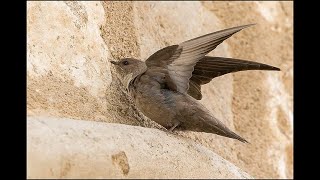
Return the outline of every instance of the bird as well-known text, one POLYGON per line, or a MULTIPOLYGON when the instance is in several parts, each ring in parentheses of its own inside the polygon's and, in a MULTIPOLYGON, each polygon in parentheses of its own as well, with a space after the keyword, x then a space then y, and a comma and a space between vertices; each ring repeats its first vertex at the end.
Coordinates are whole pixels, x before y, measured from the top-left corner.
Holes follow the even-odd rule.
POLYGON ((231 58, 206 56, 220 44, 234 34, 255 24, 248 24, 218 31, 188 40, 179 44, 167 46, 159 50, 146 59, 145 61, 133 58, 126 57, 116 61, 112 60, 110 61, 113 65, 121 83, 139 111, 149 118, 167 129, 167 131, 172 132, 176 129, 199 132, 210 133, 234 139, 244 143, 249 143, 246 139, 240 136, 231 130, 212 114, 209 111, 206 107, 199 102, 202 98, 201 89, 201 85, 207 84, 214 78, 230 73, 248 70, 264 70, 281 71, 276 67, 256 62, 245 60, 231 58))

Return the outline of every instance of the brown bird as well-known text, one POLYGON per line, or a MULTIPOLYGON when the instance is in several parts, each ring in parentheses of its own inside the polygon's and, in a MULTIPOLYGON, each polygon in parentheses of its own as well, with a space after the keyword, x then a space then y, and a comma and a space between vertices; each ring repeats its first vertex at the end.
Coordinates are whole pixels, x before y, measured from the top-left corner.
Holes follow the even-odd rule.
POLYGON ((227 137, 236 139, 242 142, 248 142, 232 131, 216 118, 201 104, 197 100, 202 99, 201 89, 201 85, 208 83, 214 78, 229 73, 247 70, 281 70, 278 68, 260 63, 244 60, 229 58, 204 56, 214 49, 225 40, 241 30, 252 25, 251 24, 231 28, 204 35, 184 42, 178 45, 174 45, 163 48, 152 55, 144 62, 133 58, 124 58, 117 62, 111 61, 112 64, 116 65, 116 70, 120 75, 120 79, 139 110, 150 119, 158 123, 164 127, 172 131, 177 127, 184 130, 212 133, 227 137))

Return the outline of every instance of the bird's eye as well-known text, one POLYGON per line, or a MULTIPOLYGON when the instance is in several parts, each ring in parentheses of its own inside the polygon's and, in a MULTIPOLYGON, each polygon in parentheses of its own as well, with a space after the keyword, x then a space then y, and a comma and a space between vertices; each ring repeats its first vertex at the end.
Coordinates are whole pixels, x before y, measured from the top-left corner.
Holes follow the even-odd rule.
POLYGON ((127 61, 123 61, 123 63, 122 61, 123 65, 128 65, 130 63, 127 61))

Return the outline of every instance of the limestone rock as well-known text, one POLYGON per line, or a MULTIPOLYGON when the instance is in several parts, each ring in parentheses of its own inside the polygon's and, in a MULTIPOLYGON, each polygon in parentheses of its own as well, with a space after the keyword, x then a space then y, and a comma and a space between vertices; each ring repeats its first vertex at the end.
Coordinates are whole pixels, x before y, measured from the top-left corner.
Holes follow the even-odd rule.
POLYGON ((252 178, 251 176, 210 150, 192 141, 177 135, 170 134, 160 130, 149 128, 129 126, 125 125, 67 119, 62 119, 43 117, 29 117, 27 121, 28 132, 27 141, 28 145, 27 152, 28 165, 27 172, 27 178, 230 178, 234 179, 245 178, 252 178))
MULTIPOLYGON (((157 50, 166 46, 179 43, 204 34, 230 27, 252 23, 258 24, 236 34, 217 47, 210 55, 240 58, 264 63, 279 67, 282 72, 258 71, 240 72, 216 78, 202 88, 203 100, 200 101, 218 118, 240 135, 248 140, 251 144, 245 144, 226 138, 211 134, 190 132, 178 132, 178 134, 204 146, 235 165, 255 178, 293 178, 293 18, 293 2, 226 2, 222 1, 206 2, 109 2, 71 1, 73 2, 27 2, 27 112, 29 116, 35 117, 46 115, 57 117, 116 123, 162 129, 162 127, 150 120, 138 111, 126 94, 109 62, 110 59, 129 57, 145 59, 157 50)), ((39 159, 41 154, 45 155, 39 146, 39 159)), ((161 169, 164 177, 168 169, 161 169)), ((29 158, 28 163, 36 160, 29 158)), ((151 135, 154 131, 148 131, 151 135)))

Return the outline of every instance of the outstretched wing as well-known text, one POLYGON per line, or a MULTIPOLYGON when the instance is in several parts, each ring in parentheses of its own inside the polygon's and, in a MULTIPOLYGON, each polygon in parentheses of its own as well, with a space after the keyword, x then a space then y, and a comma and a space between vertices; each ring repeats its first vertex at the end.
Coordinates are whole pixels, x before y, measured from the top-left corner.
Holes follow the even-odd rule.
POLYGON ((237 32, 243 29, 252 25, 253 24, 248 25, 240 26, 219 31, 195 38, 184 42, 178 45, 169 46, 158 51, 147 59, 146 62, 148 69, 152 69, 153 68, 157 69, 161 68, 167 72, 168 76, 168 83, 167 84, 170 89, 178 91, 182 93, 187 93, 189 86, 189 80, 192 76, 192 73, 197 62, 201 59, 207 54, 214 49, 221 43, 228 38, 237 32))
POLYGON ((206 56, 198 61, 195 66, 190 79, 189 84, 188 94, 198 100, 202 99, 201 89, 201 85, 209 83, 213 78, 229 73, 240 71, 251 70, 275 70, 279 71, 279 68, 264 64, 256 62, 244 60, 230 58, 216 57, 212 57, 206 56))

